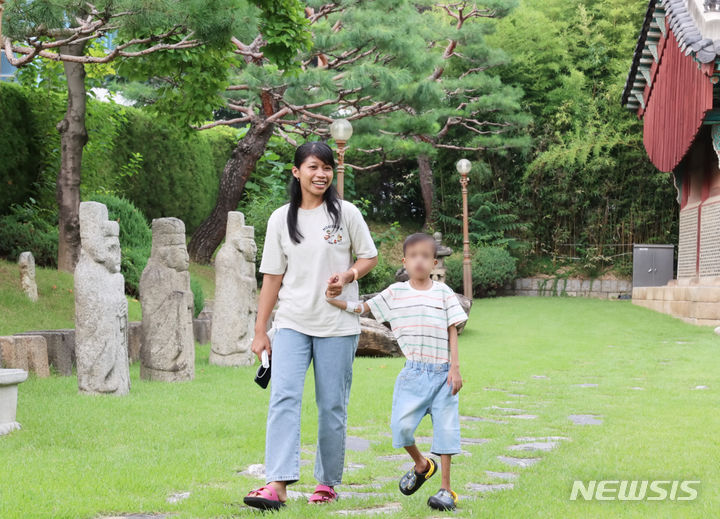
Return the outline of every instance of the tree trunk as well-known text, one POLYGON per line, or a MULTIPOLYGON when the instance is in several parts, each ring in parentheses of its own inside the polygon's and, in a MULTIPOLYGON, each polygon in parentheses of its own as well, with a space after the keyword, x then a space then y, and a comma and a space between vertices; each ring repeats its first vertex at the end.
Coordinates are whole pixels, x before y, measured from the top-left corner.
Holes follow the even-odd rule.
POLYGON ((430 228, 434 222, 433 221, 433 199, 434 195, 433 176, 430 158, 426 155, 423 154, 419 155, 417 160, 418 164, 420 185, 425 211, 425 223, 423 228, 426 230, 430 228))
MULTIPOLYGON (((82 63, 63 62, 68 88, 68 102, 65 118, 56 126, 61 135, 61 164, 56 183, 56 196, 59 212, 58 270, 73 272, 79 257, 80 245, 79 212, 82 155, 84 146, 88 139, 85 123, 86 107, 85 70, 82 63)), ((60 47, 60 53, 81 56, 84 51, 84 43, 60 47)))
POLYGON ((246 183, 254 169, 257 162, 264 152, 272 134, 274 125, 262 121, 252 122, 250 128, 245 136, 239 142, 225 166, 220 183, 216 205, 211 214, 195 231, 188 246, 188 251, 191 259, 195 262, 209 265, 213 254, 222 241, 226 233, 227 213, 236 210, 246 183))

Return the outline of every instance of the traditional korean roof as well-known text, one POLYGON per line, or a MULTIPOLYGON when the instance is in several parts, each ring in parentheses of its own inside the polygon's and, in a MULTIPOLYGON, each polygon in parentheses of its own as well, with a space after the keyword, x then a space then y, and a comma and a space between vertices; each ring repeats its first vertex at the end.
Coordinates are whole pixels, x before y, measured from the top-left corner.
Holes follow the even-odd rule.
POLYGON ((631 110, 636 110, 643 105, 643 92, 650 78, 650 70, 653 62, 658 60, 657 45, 661 38, 666 36, 666 21, 676 38, 681 49, 686 56, 691 56, 700 64, 714 62, 720 55, 720 1, 708 0, 650 0, 638 41, 622 98, 622 104, 631 110))

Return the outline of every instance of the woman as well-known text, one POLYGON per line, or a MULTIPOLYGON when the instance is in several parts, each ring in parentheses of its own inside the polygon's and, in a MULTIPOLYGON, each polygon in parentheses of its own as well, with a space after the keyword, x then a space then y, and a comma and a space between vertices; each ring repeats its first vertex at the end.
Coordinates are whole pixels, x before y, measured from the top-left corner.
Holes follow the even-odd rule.
POLYGON ((359 317, 327 304, 325 292, 352 300, 358 300, 357 279, 367 274, 377 263, 377 251, 360 211, 350 203, 340 200, 332 182, 335 163, 332 150, 323 142, 309 142, 296 149, 289 203, 274 211, 269 219, 260 270, 264 275, 259 301, 252 351, 259 357, 266 350, 272 361, 271 391, 266 432, 266 485, 249 493, 243 501, 250 506, 263 509, 276 509, 283 506, 287 498, 286 486, 299 479, 301 402, 306 372, 312 360, 314 366, 316 401, 318 408, 318 437, 314 476, 319 483, 309 501, 313 503, 331 502, 338 497, 333 487, 341 483, 344 461, 348 402, 352 378, 352 366, 360 332, 359 317), (277 301, 278 305, 273 325, 275 331, 272 348, 266 331, 268 319, 277 301), (353 263, 353 253, 358 259, 353 263))

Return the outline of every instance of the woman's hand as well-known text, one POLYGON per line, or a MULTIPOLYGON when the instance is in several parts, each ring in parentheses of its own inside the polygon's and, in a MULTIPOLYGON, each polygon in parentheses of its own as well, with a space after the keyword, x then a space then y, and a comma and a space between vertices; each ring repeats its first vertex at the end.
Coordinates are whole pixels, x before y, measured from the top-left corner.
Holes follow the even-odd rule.
POLYGON ((271 349, 271 344, 268 336, 266 331, 256 331, 256 332, 251 345, 251 351, 259 358, 257 359, 261 361, 262 352, 267 350, 269 358, 272 354, 271 349))
POLYGON ((334 298, 340 295, 344 286, 349 283, 353 281, 353 273, 350 271, 345 271, 347 272, 333 274, 328 280, 328 286, 326 290, 326 297, 334 298))

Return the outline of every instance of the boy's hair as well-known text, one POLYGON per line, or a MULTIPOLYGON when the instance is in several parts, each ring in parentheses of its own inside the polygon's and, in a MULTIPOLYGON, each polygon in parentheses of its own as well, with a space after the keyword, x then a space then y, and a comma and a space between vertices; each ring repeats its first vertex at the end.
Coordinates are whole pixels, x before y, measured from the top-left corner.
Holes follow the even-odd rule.
POLYGON ((437 244, 434 238, 428 234, 424 233, 415 233, 410 235, 404 240, 403 247, 403 255, 405 255, 407 247, 422 242, 427 242, 432 244, 433 250, 433 257, 437 259, 437 244))

